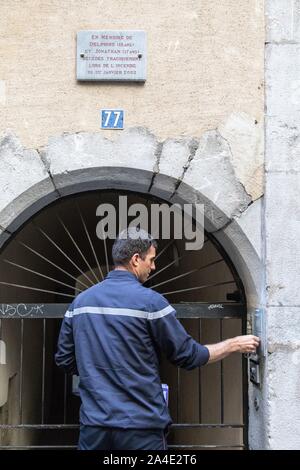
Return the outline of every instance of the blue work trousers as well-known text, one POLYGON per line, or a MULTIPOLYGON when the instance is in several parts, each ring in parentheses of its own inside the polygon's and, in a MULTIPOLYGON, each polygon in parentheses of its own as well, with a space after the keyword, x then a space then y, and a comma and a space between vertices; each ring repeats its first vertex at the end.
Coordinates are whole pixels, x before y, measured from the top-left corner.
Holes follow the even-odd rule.
POLYGON ((81 425, 78 447, 79 450, 167 450, 166 437, 165 431, 160 429, 131 429, 111 428, 96 426, 89 426, 81 425))

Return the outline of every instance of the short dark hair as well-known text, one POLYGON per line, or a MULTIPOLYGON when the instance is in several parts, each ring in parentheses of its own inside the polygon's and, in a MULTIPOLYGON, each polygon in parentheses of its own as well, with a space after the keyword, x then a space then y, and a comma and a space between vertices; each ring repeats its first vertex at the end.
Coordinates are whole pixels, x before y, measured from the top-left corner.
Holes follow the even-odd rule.
POLYGON ((130 227, 120 232, 112 247, 112 255, 113 261, 115 266, 123 265, 124 266, 128 265, 131 258, 137 252, 143 260, 151 246, 157 249, 157 243, 155 239, 148 233, 142 229, 138 229, 135 227, 130 227))

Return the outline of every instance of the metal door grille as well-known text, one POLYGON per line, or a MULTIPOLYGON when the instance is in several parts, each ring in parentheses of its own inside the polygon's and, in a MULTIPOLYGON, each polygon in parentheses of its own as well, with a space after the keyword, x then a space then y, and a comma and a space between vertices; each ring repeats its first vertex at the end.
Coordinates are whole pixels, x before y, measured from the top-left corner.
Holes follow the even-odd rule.
MULTIPOLYGON (((56 341, 59 328, 60 320, 68 306, 67 304, 0 304, 0 338, 6 321, 14 321, 16 326, 19 330, 20 343, 19 356, 19 370, 14 380, 18 379, 18 414, 9 422, 2 417, 2 424, 0 424, 0 449, 75 449, 78 436, 78 414, 79 398, 76 409, 74 405, 75 398, 70 394, 71 378, 65 374, 59 380, 60 392, 57 398, 52 396, 52 400, 59 400, 57 411, 53 413, 53 402, 50 406, 46 394, 48 375, 54 371, 58 373, 52 363, 49 371, 49 345, 47 341, 48 328, 54 329, 53 337, 56 341), (39 379, 40 401, 40 409, 35 423, 29 423, 24 420, 24 400, 33 399, 25 395, 26 391, 24 387, 24 363, 26 356, 25 332, 37 318, 40 323, 42 341, 40 351, 41 374, 39 379), (9 442, 12 438, 12 433, 27 433, 27 440, 30 443, 14 445, 9 442)), ((220 364, 220 421, 211 423, 202 422, 201 405, 199 405, 199 416, 191 422, 173 422, 168 440, 170 449, 218 449, 222 448, 241 449, 247 447, 247 377, 245 364, 243 359, 243 403, 244 415, 242 421, 229 423, 224 420, 224 375, 223 360, 220 364), (242 444, 226 442, 210 443, 190 442, 185 439, 181 442, 176 436, 180 433, 198 432, 208 430, 223 432, 230 430, 240 430, 243 434, 242 444)), ((241 321, 241 329, 244 330, 245 306, 235 303, 214 304, 198 303, 173 304, 178 316, 183 322, 188 318, 198 322, 200 333, 202 321, 212 320, 219 323, 220 340, 222 339, 224 322, 231 319, 235 319, 241 321)), ((182 385, 180 369, 177 369, 177 395, 176 399, 177 419, 181 414, 181 391, 182 385)), ((199 369, 199 397, 200 403, 202 390, 201 379, 201 369, 199 369)), ((50 354, 54 355, 51 349, 50 354)))
MULTIPOLYGON (((19 366, 10 380, 9 400, 13 400, 13 406, 0 408, 0 448, 75 448, 78 434, 78 403, 70 393, 70 378, 59 371, 53 363, 59 324, 69 304, 49 302, 69 302, 81 291, 102 280, 109 271, 112 264, 109 254, 113 240, 100 240, 96 235, 96 211, 99 201, 108 201, 118 208, 117 197, 120 193, 113 191, 96 192, 76 195, 56 201, 29 220, 19 232, 11 237, 0 254, 0 287, 5 303, 0 304, 0 340, 7 322, 15 322, 14 335, 11 345, 17 345, 17 362, 19 366), (28 366, 28 344, 35 341, 39 344, 34 348, 40 355, 31 357, 33 364, 28 366), (31 401, 38 403, 38 412, 34 409, 35 419, 27 420, 26 411, 31 401), (28 390, 28 377, 23 375, 29 374, 33 388, 28 390), (18 441, 17 435, 27 435, 18 441), (25 303, 34 300, 34 304, 25 303)), ((163 294, 174 306, 181 321, 197 321, 198 341, 202 325, 213 321, 220 341, 222 338, 227 322, 234 319, 239 322, 241 332, 246 333, 245 297, 242 284, 230 259, 212 234, 206 233, 203 248, 196 253, 185 250, 182 244, 174 240, 162 241, 162 247, 156 256, 157 270, 148 279, 147 286, 163 294), (219 299, 216 304, 207 303, 212 299, 219 299)), ((242 369, 243 385, 241 393, 243 397, 243 417, 231 423, 226 419, 225 376, 223 361, 219 369, 219 417, 210 423, 203 415, 204 386, 200 370, 195 395, 199 401, 197 414, 191 420, 182 418, 184 385, 184 373, 178 370, 173 388, 176 392, 176 400, 171 405, 174 422, 169 440, 171 448, 180 449, 236 447, 227 442, 213 443, 195 442, 177 438, 183 431, 187 436, 193 429, 196 433, 203 430, 243 432, 240 448, 247 446, 247 370, 243 359, 242 369)), ((148 206, 158 201, 148 195, 138 197, 148 206)), ((136 194, 126 192, 131 202, 136 202, 136 194)))

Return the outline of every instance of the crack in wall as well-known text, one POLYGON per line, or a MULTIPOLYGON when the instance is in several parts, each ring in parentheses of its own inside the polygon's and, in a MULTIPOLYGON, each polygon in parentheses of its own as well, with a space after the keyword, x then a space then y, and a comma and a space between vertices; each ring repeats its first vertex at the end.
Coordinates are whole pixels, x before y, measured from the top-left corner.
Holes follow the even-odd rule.
POLYGON ((222 226, 216 230, 209 233, 215 234, 219 234, 218 233, 223 231, 233 222, 234 218, 232 218, 229 220, 222 226))
POLYGON ((174 197, 178 189, 184 178, 184 176, 190 166, 191 162, 192 162, 199 147, 199 140, 197 139, 192 139, 189 143, 189 145, 190 153, 188 158, 187 161, 183 167, 183 170, 181 175, 177 180, 175 183, 174 190, 170 198, 170 200, 174 197))
POLYGON ((5 228, 1 225, 0 226, 0 230, 3 232, 9 234, 7 235, 12 235, 12 232, 11 232, 5 228))
MULTIPOLYGON (((243 205, 239 208, 239 212, 235 212, 231 215, 230 219, 221 227, 211 233, 217 233, 227 228, 233 221, 238 219, 248 208, 253 202, 252 196, 248 193, 243 183, 237 177, 234 167, 232 163, 233 153, 230 144, 227 139, 223 137, 217 129, 213 129, 220 138, 222 140, 226 143, 230 156, 228 160, 234 179, 238 185, 242 188, 242 190, 247 197, 249 201, 245 201, 243 205)), ((174 190, 170 198, 170 200, 174 197, 184 178, 184 176, 191 164, 200 145, 200 141, 193 139, 190 146, 191 152, 186 164, 183 168, 182 176, 176 181, 174 190)))
POLYGON ((265 46, 272 45, 278 45, 276 46, 285 45, 299 45, 300 42, 299 41, 287 40, 284 40, 280 41, 267 41, 265 42, 265 46))
POLYGON ((59 190, 56 186, 52 175, 50 169, 50 165, 45 156, 43 149, 36 149, 37 152, 47 172, 55 190, 60 198, 62 196, 59 190))
MULTIPOLYGON (((230 164, 236 180, 238 183, 243 189, 246 195, 250 198, 251 202, 248 205, 239 215, 246 210, 253 201, 252 202, 252 197, 247 191, 245 186, 240 180, 237 176, 236 173, 234 166, 232 163, 233 162, 229 159, 230 164)), ((222 140, 224 140, 228 146, 231 157, 233 158, 233 153, 229 142, 216 128, 216 131, 222 140)))
POLYGON ((158 142, 157 145, 154 155, 156 157, 156 161, 153 168, 153 173, 151 181, 148 190, 148 194, 151 190, 155 179, 157 174, 159 174, 160 168, 159 170, 160 161, 162 153, 164 142, 158 142))

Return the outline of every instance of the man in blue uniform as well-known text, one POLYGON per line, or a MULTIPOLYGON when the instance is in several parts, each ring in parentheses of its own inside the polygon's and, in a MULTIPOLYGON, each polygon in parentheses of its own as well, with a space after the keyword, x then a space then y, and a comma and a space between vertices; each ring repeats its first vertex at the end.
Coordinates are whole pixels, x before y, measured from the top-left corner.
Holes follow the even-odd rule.
POLYGON ((252 335, 239 336, 213 345, 202 346, 191 337, 176 318, 176 313, 173 308, 161 294, 142 285, 155 268, 156 242, 150 235, 141 230, 137 232, 135 228, 130 228, 120 234, 113 246, 112 253, 115 269, 108 274, 104 281, 86 290, 76 297, 66 313, 61 328, 56 356, 56 364, 70 374, 78 374, 80 378, 79 391, 81 400, 79 450, 166 450, 165 433, 171 420, 160 382, 158 352, 162 352, 175 365, 190 370, 221 359, 236 351, 243 353, 255 352, 260 340, 252 335))

